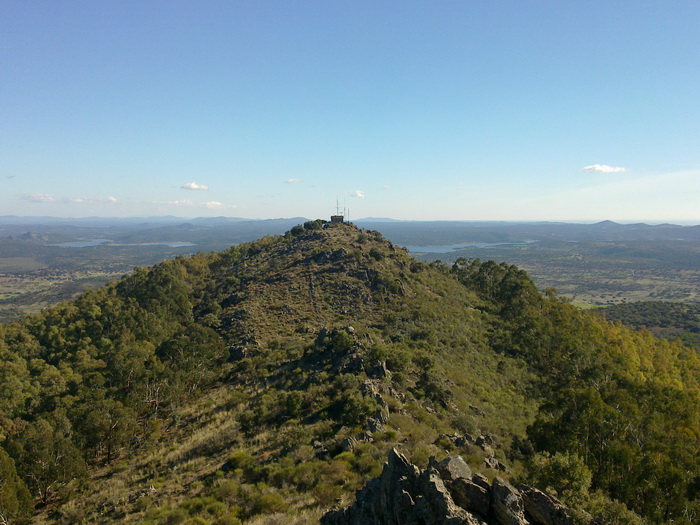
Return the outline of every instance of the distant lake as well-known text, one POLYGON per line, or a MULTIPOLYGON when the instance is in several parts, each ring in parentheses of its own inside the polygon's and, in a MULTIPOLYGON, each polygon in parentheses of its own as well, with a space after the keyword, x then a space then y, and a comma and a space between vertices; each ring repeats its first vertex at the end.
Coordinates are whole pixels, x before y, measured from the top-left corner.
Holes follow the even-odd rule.
POLYGON ((517 242, 480 243, 465 243, 445 245, 410 246, 405 246, 410 252, 423 253, 447 253, 469 247, 479 248, 483 248, 499 246, 518 245, 525 245, 539 242, 533 239, 533 241, 517 242))
POLYGON ((182 242, 178 241, 168 242, 156 242, 134 243, 115 243, 108 239, 92 239, 94 240, 79 241, 60 243, 50 245, 65 248, 79 248, 99 246, 103 245, 113 247, 136 247, 155 246, 182 247, 195 246, 195 244, 190 242, 182 242))

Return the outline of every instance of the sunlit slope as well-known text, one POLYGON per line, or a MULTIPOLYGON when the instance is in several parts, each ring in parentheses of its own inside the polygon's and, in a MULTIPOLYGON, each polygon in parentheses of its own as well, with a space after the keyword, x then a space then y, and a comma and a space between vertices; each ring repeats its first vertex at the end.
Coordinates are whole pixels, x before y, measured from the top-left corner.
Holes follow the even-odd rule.
POLYGON ((612 497, 659 524, 694 508, 698 437, 698 358, 692 350, 635 333, 574 309, 551 294, 542 296, 525 273, 505 264, 461 260, 452 268, 418 262, 374 232, 314 220, 285 234, 230 248, 222 252, 177 259, 144 269, 69 303, 0 328, 1 383, 10 387, 0 391, 0 445, 9 455, 3 464, 19 481, 4 503, 12 520, 30 512, 22 486, 27 487, 39 509, 34 521, 152 522, 238 523, 313 522, 339 498, 344 501, 366 480, 378 474, 389 448, 398 446, 418 464, 448 451, 460 453, 477 469, 491 476, 525 479, 558 493, 568 504, 601 515, 630 512, 609 502, 612 497))

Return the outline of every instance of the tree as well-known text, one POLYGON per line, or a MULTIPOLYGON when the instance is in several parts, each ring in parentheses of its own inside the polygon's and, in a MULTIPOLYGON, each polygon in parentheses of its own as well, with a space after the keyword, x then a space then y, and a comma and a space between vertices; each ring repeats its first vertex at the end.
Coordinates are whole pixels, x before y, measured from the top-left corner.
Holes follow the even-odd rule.
POLYGON ((14 461, 7 453, 4 449, 0 447, 0 524, 9 524, 31 514, 33 507, 31 496, 25 484, 17 474, 14 461))
POLYGON ((51 494, 74 479, 83 477, 85 473, 85 464, 78 450, 62 432, 54 430, 50 423, 42 418, 30 424, 8 441, 7 450, 15 460, 18 473, 23 479, 28 487, 42 502, 46 502, 51 494))
POLYGON ((89 401, 77 409, 76 428, 79 433, 83 448, 87 451, 91 451, 95 456, 104 455, 107 462, 111 461, 114 455, 121 448, 128 444, 133 437, 136 426, 136 417, 135 412, 118 401, 110 398, 89 401))

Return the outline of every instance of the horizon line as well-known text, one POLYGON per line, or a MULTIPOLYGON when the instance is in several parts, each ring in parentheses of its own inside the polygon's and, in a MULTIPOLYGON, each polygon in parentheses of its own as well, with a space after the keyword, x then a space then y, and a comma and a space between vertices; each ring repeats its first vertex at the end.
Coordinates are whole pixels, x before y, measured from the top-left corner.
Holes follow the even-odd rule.
MULTIPOLYGON (((640 224, 657 225, 666 224, 682 226, 700 226, 700 219, 578 219, 397 219, 390 217, 361 217, 347 222, 433 222, 496 223, 556 223, 579 224, 596 224, 606 222, 621 224, 640 224)), ((281 220, 318 220, 302 216, 257 218, 221 215, 215 216, 190 216, 160 215, 102 216, 93 215, 87 216, 18 215, 1 215, 0 223, 7 219, 20 220, 42 220, 79 221, 94 220, 111 221, 130 220, 154 220, 163 219, 188 221, 201 219, 206 220, 218 219, 255 222, 256 221, 281 220)))

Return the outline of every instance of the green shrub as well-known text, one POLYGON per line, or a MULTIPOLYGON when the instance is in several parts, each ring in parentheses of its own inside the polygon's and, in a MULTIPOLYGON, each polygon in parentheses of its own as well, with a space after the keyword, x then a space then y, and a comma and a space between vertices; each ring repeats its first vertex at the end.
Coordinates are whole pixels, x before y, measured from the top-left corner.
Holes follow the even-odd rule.
POLYGON ((339 454, 334 457, 334 460, 340 461, 344 461, 351 465, 354 463, 355 457, 353 453, 349 451, 346 451, 339 454))
POLYGON ((459 413, 452 417, 451 423, 455 430, 462 433, 467 434, 475 434, 478 430, 475 422, 473 416, 467 415, 469 414, 459 413))
POLYGON ((185 525, 210 525, 210 523, 205 519, 201 517, 192 517, 194 518, 189 518, 185 523, 185 525))
POLYGON ((312 493, 320 505, 327 506, 331 504, 341 497, 343 493, 342 487, 324 482, 319 483, 313 488, 312 493))
POLYGON ((230 469, 236 470, 240 469, 244 471, 249 470, 255 466, 256 462, 255 458, 246 452, 242 451, 237 451, 229 456, 228 465, 230 469))
POLYGON ((234 513, 228 513, 218 518, 213 525, 242 525, 241 520, 237 517, 238 515, 234 513))
POLYGON ((455 446, 453 442, 449 438, 445 437, 443 437, 436 441, 435 444, 436 446, 447 451, 451 452, 455 450, 455 446))
POLYGON ((168 511, 161 515, 158 521, 158 525, 178 525, 187 521, 188 517, 187 513, 180 509, 176 509, 168 511))
POLYGON ((372 248, 369 252, 370 257, 374 258, 375 260, 380 261, 384 259, 385 255, 384 253, 376 248, 372 248))
POLYGON ((150 496, 143 496, 136 500, 135 506, 138 511, 145 511, 150 508, 153 504, 153 498, 150 496))
POLYGON ((230 505, 236 503, 240 498, 240 483, 233 481, 226 481, 217 487, 215 491, 215 496, 220 500, 230 505))
POLYGON ((269 514, 286 511, 288 507, 286 500, 277 492, 270 493, 263 493, 254 498, 252 502, 251 513, 252 515, 259 514, 269 514))
POLYGON ((325 221, 321 219, 315 219, 317 220, 309 221, 305 222, 303 226, 306 230, 318 230, 322 229, 326 221, 325 221))

